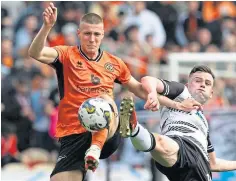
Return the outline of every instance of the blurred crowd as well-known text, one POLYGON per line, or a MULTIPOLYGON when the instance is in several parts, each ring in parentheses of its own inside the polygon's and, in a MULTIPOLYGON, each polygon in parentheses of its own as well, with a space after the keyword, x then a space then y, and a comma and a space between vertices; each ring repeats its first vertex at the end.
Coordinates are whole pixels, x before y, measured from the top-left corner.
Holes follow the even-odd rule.
MULTIPOLYGON (((143 76, 149 74, 149 67, 153 65, 163 66, 168 65, 167 55, 172 52, 236 52, 236 2, 207 2, 176 2, 172 1, 124 2, 109 1, 99 2, 78 2, 56 1, 55 5, 58 9, 58 16, 56 24, 50 33, 47 40, 47 46, 66 45, 79 45, 77 34, 81 16, 89 12, 94 12, 104 17, 105 35, 101 48, 122 58, 127 64, 133 76, 139 80, 143 76)), ((37 147, 45 149, 52 152, 58 149, 57 141, 53 138, 57 116, 57 108, 59 101, 56 78, 53 69, 30 58, 27 53, 29 46, 42 24, 42 13, 50 2, 18 1, 1 1, 1 8, 1 78, 2 86, 1 91, 2 137, 2 165, 18 159, 17 155, 28 148, 37 147)), ((214 98, 209 102, 208 107, 222 107, 236 104, 236 79, 216 79, 214 98)), ((119 103, 120 99, 128 91, 119 88, 116 92, 116 102, 119 103)), ((143 101, 137 100, 137 110, 143 110, 143 101)))

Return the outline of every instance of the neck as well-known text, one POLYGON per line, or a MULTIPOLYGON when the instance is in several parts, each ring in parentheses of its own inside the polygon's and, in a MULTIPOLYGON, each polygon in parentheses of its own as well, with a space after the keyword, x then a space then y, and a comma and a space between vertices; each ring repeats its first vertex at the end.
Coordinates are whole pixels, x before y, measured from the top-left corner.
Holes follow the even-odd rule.
POLYGON ((88 52, 86 51, 81 47, 82 52, 90 59, 96 59, 99 53, 99 51, 93 52, 88 52))

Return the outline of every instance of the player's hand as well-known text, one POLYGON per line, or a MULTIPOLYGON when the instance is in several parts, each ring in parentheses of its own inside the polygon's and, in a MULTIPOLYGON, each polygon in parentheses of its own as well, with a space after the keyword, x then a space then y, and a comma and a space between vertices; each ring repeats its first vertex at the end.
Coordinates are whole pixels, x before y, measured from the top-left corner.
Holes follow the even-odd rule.
POLYGON ((177 104, 177 109, 188 112, 191 112, 193 110, 202 110, 202 105, 198 102, 195 100, 191 98, 187 98, 189 99, 186 99, 183 101, 177 104))
POLYGON ((160 105, 158 98, 158 96, 156 92, 152 92, 148 94, 148 97, 146 102, 144 106, 144 109, 148 110, 157 111, 159 109, 160 105))
POLYGON ((46 8, 44 12, 43 13, 43 17, 44 25, 48 27, 53 27, 53 26, 55 23, 57 19, 57 9, 52 2, 51 4, 50 2, 50 6, 46 8))

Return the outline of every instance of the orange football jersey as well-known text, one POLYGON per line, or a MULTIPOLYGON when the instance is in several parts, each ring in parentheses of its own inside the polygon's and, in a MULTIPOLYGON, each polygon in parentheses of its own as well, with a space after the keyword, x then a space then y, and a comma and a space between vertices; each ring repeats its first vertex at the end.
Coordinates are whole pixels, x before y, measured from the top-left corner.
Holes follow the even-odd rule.
POLYGON ((55 49, 59 54, 55 61, 51 65, 56 71, 58 81, 58 85, 60 96, 60 100, 57 126, 56 129, 56 137, 61 137, 73 134, 81 133, 86 131, 82 126, 78 118, 78 110, 80 106, 86 99, 98 96, 102 94, 107 94, 113 98, 113 94, 114 82, 125 84, 131 79, 131 75, 129 70, 123 61, 119 58, 104 51, 99 50, 99 53, 96 59, 94 60, 89 59, 82 51, 80 47, 74 46, 56 46, 55 49))

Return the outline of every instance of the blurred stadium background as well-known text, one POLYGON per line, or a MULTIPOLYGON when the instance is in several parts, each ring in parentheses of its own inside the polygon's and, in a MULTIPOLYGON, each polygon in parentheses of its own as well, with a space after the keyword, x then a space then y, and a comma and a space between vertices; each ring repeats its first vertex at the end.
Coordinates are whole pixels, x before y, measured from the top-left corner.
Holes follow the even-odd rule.
MULTIPOLYGON (((58 9, 58 18, 55 26, 48 37, 47 46, 62 45, 74 45, 79 44, 76 33, 80 18, 84 13, 95 12, 101 15, 104 19, 106 34, 101 48, 122 58, 128 65, 132 73, 138 80, 145 75, 150 75, 185 82, 192 65, 201 63, 208 64, 215 72, 217 77, 213 99, 205 107, 205 112, 210 124, 212 141, 218 156, 227 159, 236 160, 236 69, 236 2, 176 2, 172 1, 126 2, 91 2, 58 2, 54 2, 58 9)), ((1 1, 1 119, 1 168, 2 181, 44 181, 49 180, 49 176, 57 158, 58 144, 53 137, 57 115, 58 96, 56 79, 53 69, 28 57, 27 52, 30 43, 42 24, 42 12, 49 2, 27 2, 1 1)), ((124 140, 118 151, 109 160, 101 161, 99 169, 93 174, 88 174, 87 181, 95 180, 100 181, 157 181, 166 180, 153 166, 149 155, 135 151, 128 140, 124 140)), ((136 99, 136 107, 139 111, 138 116, 141 122, 152 131, 158 131, 159 117, 158 113, 143 112, 144 101, 136 99)), ((213 181, 236 181, 236 172, 225 172, 223 173, 213 173, 213 181)), ((127 91, 117 85, 114 92, 117 104, 127 91)))

